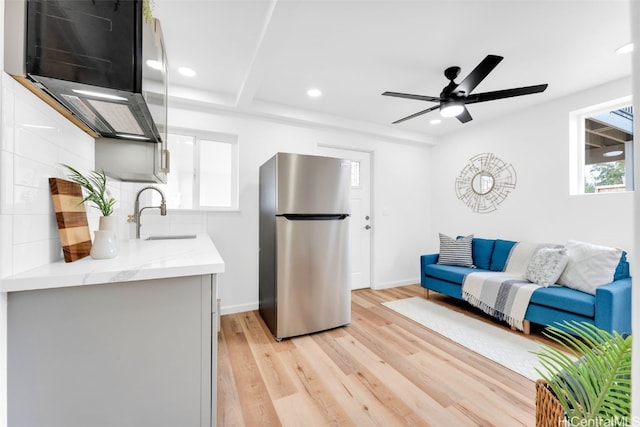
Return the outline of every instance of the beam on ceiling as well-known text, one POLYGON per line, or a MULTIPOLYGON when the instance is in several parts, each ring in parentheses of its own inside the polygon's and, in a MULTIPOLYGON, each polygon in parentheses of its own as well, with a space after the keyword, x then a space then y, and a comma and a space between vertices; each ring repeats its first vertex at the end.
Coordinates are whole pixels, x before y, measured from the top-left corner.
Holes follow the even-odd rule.
POLYGON ((250 106, 255 96, 258 91, 264 75, 271 59, 277 56, 277 52, 290 34, 287 30, 294 20, 289 19, 291 11, 298 7, 296 2, 292 2, 273 0, 269 0, 269 7, 265 16, 259 39, 257 41, 252 57, 252 59, 246 72, 240 89, 236 96, 235 105, 240 108, 246 108, 250 106))

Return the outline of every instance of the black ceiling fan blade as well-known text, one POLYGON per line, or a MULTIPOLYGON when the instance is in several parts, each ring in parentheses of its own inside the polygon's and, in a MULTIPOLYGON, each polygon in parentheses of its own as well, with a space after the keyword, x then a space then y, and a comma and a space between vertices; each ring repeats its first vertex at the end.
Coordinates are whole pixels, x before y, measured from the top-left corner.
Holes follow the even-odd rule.
POLYGON ((464 107, 464 109, 462 113, 455 117, 462 123, 464 123, 468 122, 472 120, 472 117, 466 107, 464 107))
POLYGON ((503 57, 495 55, 487 55, 467 76, 455 89, 455 91, 461 91, 468 95, 488 75, 503 59, 503 57))
POLYGON ((397 124, 405 121, 419 116, 439 108, 439 105, 437 105, 418 112, 393 122, 392 124, 397 124))
POLYGON ((529 86, 525 87, 510 89, 475 94, 471 95, 464 100, 465 104, 481 102, 525 95, 543 92, 547 88, 548 84, 541 84, 539 85, 529 86))
POLYGON ((419 95, 410 94, 386 91, 381 95, 410 99, 433 102, 440 102, 440 98, 438 97, 419 95))

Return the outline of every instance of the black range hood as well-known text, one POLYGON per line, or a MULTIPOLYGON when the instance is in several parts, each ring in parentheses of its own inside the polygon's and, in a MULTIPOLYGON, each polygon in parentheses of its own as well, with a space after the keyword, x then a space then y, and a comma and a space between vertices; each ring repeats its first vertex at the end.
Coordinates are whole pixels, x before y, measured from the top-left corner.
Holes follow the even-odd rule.
POLYGON ((5 2, 5 70, 24 84, 32 84, 44 91, 91 130, 95 136, 118 139, 146 141, 153 143, 166 143, 166 56, 159 22, 151 17, 146 3, 141 0, 13 0, 5 2), (147 94, 153 92, 155 100, 160 99, 160 108, 148 108, 147 94))

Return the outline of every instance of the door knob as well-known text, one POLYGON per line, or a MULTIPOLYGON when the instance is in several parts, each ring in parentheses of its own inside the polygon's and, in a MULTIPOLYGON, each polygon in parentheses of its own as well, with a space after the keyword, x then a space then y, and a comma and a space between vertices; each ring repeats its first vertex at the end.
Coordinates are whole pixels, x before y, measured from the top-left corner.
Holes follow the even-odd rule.
POLYGON ((366 225, 364 228, 367 230, 371 229, 371 226, 370 225, 366 225))

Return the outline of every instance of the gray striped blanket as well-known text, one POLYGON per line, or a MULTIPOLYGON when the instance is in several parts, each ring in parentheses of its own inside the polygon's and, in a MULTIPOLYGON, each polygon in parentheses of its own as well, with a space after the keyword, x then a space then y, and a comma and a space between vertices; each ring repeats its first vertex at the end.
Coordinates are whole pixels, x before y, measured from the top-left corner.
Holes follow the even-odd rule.
POLYGON ((524 318, 532 293, 541 286, 530 282, 524 278, 527 265, 531 257, 539 248, 556 245, 519 242, 514 247, 511 252, 504 272, 480 272, 468 274, 463 281, 462 290, 463 299, 488 314, 508 323, 512 327, 523 330, 524 318))
POLYGON ((498 319, 507 322, 510 326, 523 331, 523 321, 532 293, 541 286, 530 282, 522 277, 504 272, 479 272, 467 274, 463 283, 462 290, 463 299, 488 314, 498 319))

